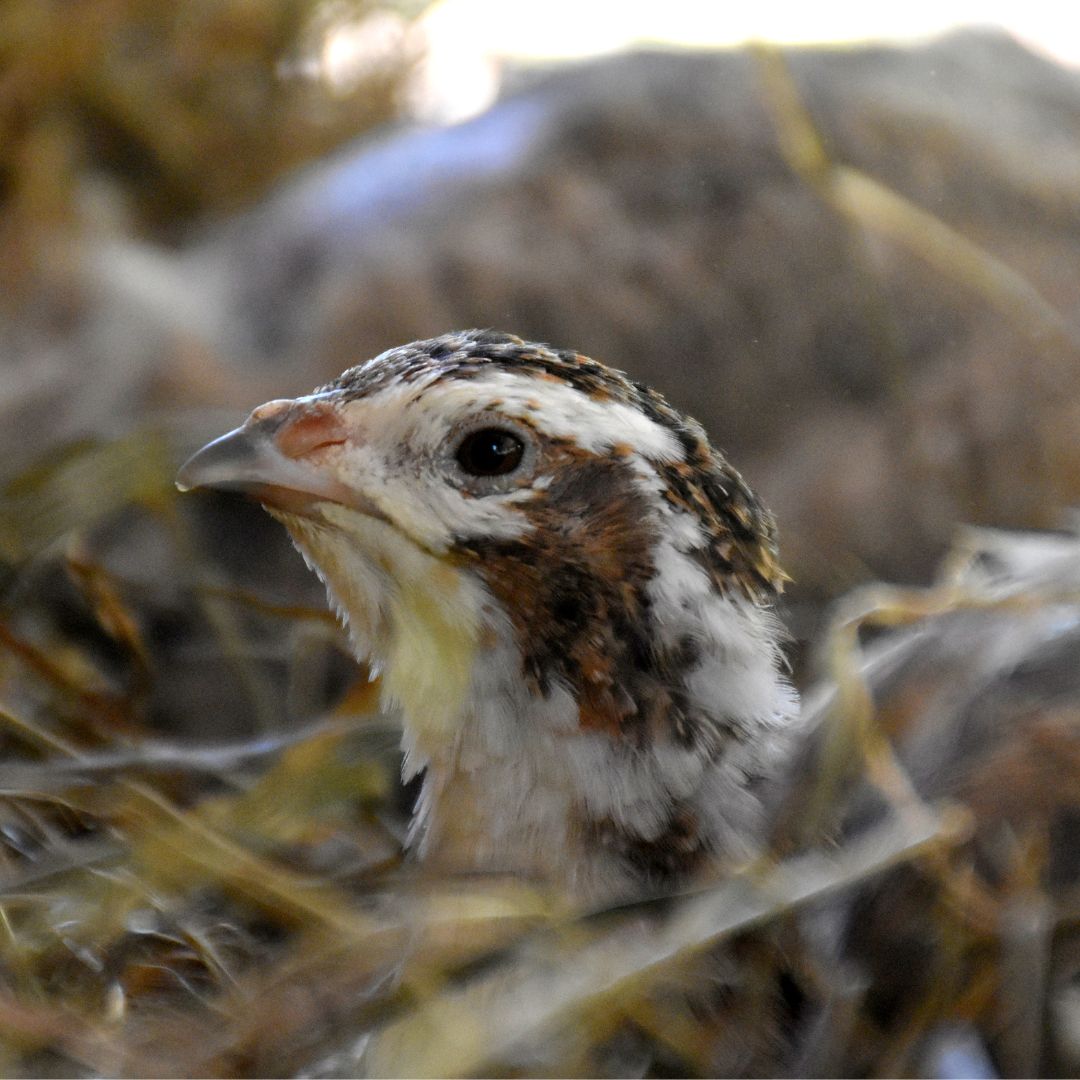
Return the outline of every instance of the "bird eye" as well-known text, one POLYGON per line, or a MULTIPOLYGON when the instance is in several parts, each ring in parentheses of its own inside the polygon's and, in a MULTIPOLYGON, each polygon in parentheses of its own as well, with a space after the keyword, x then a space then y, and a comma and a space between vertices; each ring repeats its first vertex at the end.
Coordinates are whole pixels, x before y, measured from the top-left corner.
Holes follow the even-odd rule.
POLYGON ((523 441, 512 432, 497 428, 485 428, 469 433, 457 447, 456 460, 464 472, 474 477, 489 477, 506 475, 514 471, 522 461, 525 449, 523 441))

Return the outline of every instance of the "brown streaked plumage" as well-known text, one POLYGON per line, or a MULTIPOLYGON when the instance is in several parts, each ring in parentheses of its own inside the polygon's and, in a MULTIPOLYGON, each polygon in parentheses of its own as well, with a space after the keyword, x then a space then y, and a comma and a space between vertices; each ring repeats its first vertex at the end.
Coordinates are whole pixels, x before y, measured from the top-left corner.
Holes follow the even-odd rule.
POLYGON ((401 347, 353 369, 307 398, 264 405, 239 429, 201 451, 181 472, 181 484, 246 489, 282 520, 348 623, 357 653, 384 672, 384 699, 402 713, 407 772, 426 771, 412 842, 418 855, 446 868, 526 873, 589 903, 637 895, 746 857, 755 849, 760 808, 755 790, 790 736, 796 701, 783 676, 779 629, 767 607, 785 580, 776 558, 773 522, 735 470, 709 444, 702 429, 652 390, 593 360, 491 331, 467 331, 401 347))

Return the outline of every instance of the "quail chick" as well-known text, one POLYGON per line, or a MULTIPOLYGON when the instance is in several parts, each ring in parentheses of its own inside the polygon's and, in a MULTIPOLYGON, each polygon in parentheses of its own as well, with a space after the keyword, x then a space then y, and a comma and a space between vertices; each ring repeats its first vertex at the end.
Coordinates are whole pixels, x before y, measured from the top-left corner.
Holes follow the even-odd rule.
POLYGON ((380 674, 384 706, 401 713, 406 778, 424 772, 408 845, 416 857, 445 872, 501 872, 529 877, 589 906, 657 893, 749 858, 758 844, 762 815, 758 787, 785 754, 796 725, 797 699, 785 676, 781 628, 770 607, 785 579, 777 561, 772 518, 699 427, 651 389, 596 361, 498 332, 471 330, 393 348, 304 397, 263 404, 238 428, 200 450, 180 471, 179 486, 237 490, 256 497, 286 528, 345 622, 355 654, 380 674))

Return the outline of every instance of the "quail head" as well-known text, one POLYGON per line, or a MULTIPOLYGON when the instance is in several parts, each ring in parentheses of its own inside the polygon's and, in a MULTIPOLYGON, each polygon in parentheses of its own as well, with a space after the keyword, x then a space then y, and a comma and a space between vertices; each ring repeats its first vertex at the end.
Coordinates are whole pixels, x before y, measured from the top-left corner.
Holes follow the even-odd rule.
POLYGON ((424 774, 408 844, 417 857, 446 872, 502 872, 528 876, 589 905, 649 895, 753 855, 762 818, 758 789, 789 741, 798 702, 784 675, 781 628, 769 608, 785 577, 777 564, 772 519, 699 427, 649 388, 593 360, 496 332, 468 330, 394 348, 305 397, 263 404, 238 428, 200 450, 181 470, 179 484, 248 492, 284 524, 345 622, 355 653, 380 674, 383 703, 402 717, 406 775, 424 774))

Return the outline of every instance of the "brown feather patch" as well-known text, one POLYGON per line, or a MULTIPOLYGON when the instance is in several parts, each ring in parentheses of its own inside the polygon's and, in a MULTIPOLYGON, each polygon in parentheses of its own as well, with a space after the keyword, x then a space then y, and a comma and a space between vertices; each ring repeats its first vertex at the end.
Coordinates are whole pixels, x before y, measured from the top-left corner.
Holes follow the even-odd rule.
POLYGON ((651 557, 657 521, 627 464, 564 446, 550 450, 562 459, 553 467, 554 482, 522 508, 533 527, 525 537, 512 540, 470 540, 460 544, 458 555, 467 559, 510 615, 521 654, 523 674, 538 693, 546 694, 555 680, 570 688, 579 702, 582 726, 617 734, 637 733, 642 738, 640 702, 633 691, 656 664, 649 645, 653 634, 645 588, 655 572, 651 557))

